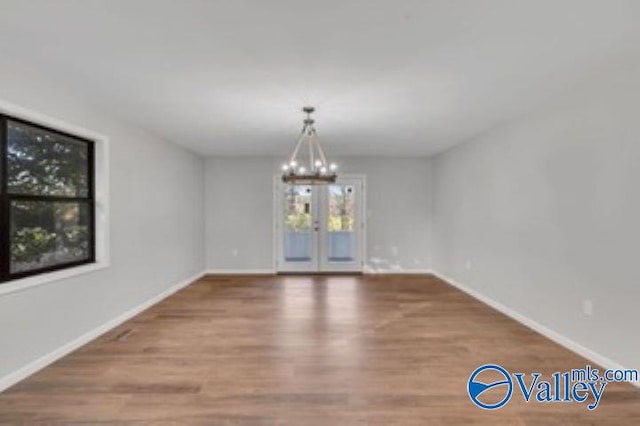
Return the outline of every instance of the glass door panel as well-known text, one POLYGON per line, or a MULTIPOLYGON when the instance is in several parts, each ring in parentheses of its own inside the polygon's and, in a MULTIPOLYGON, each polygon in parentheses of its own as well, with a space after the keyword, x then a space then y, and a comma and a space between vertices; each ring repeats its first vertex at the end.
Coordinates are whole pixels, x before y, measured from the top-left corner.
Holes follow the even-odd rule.
POLYGON ((322 271, 358 271, 362 270, 361 255, 361 222, 360 217, 361 211, 362 181, 351 179, 342 179, 335 184, 325 185, 321 199, 321 205, 323 212, 324 227, 321 228, 321 254, 320 265, 322 271))
POLYGON ((317 245, 316 202, 317 196, 311 185, 282 185, 282 226, 281 243, 283 271, 304 271, 317 269, 317 245))
POLYGON ((289 262, 307 262, 312 260, 312 246, 313 220, 311 212, 312 196, 312 190, 310 186, 292 186, 285 188, 285 214, 284 229, 285 235, 284 244, 285 260, 289 262))
POLYGON ((354 260, 355 256, 355 244, 354 225, 355 215, 354 188, 350 185, 329 185, 327 195, 328 210, 326 226, 327 228, 327 257, 329 262, 350 262, 354 260))

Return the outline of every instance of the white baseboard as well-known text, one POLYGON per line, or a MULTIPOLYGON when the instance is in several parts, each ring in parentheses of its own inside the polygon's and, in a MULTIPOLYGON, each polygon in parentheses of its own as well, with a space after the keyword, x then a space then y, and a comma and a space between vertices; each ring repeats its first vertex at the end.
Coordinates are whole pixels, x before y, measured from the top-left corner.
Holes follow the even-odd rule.
POLYGON ((276 271, 272 269, 210 269, 205 271, 205 275, 272 275, 276 274, 276 271))
MULTIPOLYGON (((206 275, 273 275, 278 273, 274 270, 268 269, 212 269, 206 271, 206 275)), ((396 275, 426 275, 434 273, 429 269, 381 269, 365 268, 362 274, 369 274, 373 275, 377 274, 396 275)), ((335 272, 339 274, 340 270, 335 272)), ((300 273, 305 274, 302 270, 300 273)), ((313 274, 313 271, 308 273, 313 274)))
POLYGON ((89 331, 49 353, 29 363, 18 370, 5 376, 0 379, 0 392, 1 392, 33 374, 66 355, 100 336, 140 313, 202 277, 206 273, 200 272, 172 286, 166 290, 137 306, 94 329, 89 331))
POLYGON ((369 275, 426 275, 433 274, 433 271, 429 269, 378 269, 366 267, 363 272, 364 274, 369 275))
MULTIPOLYGON (((618 369, 627 370, 624 366, 574 341, 547 327, 480 293, 443 274, 432 271, 432 274, 437 277, 492 308, 504 314, 527 327, 586 359, 606 369, 618 369)), ((630 382, 633 386, 640 387, 640 382, 630 382)), ((576 368, 581 368, 577 365, 576 368)))

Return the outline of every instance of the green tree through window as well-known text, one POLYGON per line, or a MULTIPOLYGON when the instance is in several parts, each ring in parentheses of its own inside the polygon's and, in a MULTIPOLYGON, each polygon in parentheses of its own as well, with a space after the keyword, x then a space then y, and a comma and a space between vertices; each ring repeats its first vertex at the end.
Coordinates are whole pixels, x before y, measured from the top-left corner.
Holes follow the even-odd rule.
POLYGON ((93 235, 93 142, 6 117, 0 116, 4 133, 1 140, 7 168, 1 188, 2 226, 2 263, 1 280, 5 281, 15 277, 93 261, 94 256, 93 235))

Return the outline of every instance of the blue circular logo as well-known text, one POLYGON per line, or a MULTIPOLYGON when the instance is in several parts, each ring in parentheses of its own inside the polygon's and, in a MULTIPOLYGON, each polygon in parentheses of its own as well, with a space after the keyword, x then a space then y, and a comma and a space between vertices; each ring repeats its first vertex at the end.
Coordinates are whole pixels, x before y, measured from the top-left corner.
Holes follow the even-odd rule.
POLYGON ((468 393, 473 403, 479 407, 484 409, 491 410, 500 408, 506 404, 511 398, 513 391, 513 383, 511 378, 509 372, 499 365, 488 364, 479 367, 473 372, 469 378, 468 385, 468 393), (478 398, 486 391, 497 387, 504 387, 505 394, 503 398, 496 403, 484 403, 478 398), (491 371, 498 372, 505 380, 499 379, 488 384, 476 379, 478 375, 486 371, 491 371))

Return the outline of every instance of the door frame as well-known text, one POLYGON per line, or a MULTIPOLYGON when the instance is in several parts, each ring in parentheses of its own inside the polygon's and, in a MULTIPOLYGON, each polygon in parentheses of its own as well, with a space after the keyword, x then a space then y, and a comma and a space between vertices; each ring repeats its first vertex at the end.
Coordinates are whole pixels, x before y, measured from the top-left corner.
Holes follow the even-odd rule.
MULTIPOLYGON (((367 199, 367 184, 366 175, 362 174, 346 174, 338 176, 336 183, 340 183, 342 179, 360 180, 361 184, 360 194, 361 192, 360 225, 359 239, 358 243, 360 250, 360 267, 358 271, 322 271, 320 259, 317 259, 317 271, 307 271, 303 270, 297 271, 284 271, 280 270, 280 263, 283 253, 283 243, 282 236, 280 231, 282 226, 282 188, 284 184, 281 179, 281 175, 274 175, 273 184, 273 267, 276 274, 300 273, 301 274, 327 274, 364 273, 367 253, 366 247, 367 241, 367 224, 368 220, 367 199)), ((314 251, 319 252, 319 246, 320 238, 317 238, 318 246, 314 251)))

